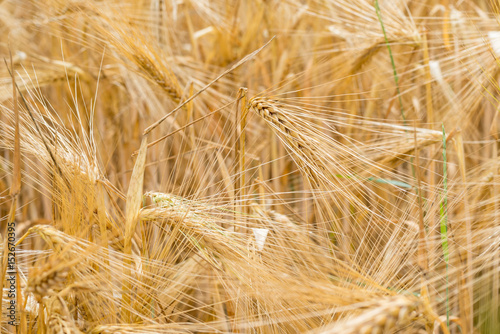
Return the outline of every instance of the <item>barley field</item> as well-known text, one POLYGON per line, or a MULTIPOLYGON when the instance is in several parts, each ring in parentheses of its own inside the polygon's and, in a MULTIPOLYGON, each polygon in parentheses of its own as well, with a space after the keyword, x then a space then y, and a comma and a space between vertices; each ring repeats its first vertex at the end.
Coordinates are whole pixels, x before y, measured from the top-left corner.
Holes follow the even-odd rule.
POLYGON ((43 334, 92 333, 261 333, 354 334, 411 333, 417 334, 500 333, 500 2, 493 0, 0 0, 0 154, 1 333, 43 334))

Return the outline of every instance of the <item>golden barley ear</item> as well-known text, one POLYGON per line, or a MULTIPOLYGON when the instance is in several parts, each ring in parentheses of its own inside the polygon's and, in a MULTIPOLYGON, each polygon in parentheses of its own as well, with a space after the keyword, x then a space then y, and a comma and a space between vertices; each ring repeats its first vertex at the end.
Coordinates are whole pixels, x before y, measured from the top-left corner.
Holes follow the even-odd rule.
POLYGON ((83 333, 78 327, 74 320, 71 316, 70 312, 66 303, 61 297, 55 297, 51 298, 47 303, 47 314, 48 312, 47 324, 48 334, 81 334, 83 333))
POLYGON ((37 300, 40 301, 45 297, 57 294, 60 291, 64 288, 69 272, 69 268, 57 265, 55 261, 51 261, 46 263, 32 272, 31 278, 28 282, 28 286, 27 291, 33 293, 37 300))

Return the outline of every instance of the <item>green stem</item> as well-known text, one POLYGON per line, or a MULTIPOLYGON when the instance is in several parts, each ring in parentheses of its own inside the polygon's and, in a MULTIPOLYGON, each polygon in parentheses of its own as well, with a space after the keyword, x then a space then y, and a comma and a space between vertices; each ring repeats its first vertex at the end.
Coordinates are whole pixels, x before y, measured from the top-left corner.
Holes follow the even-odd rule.
POLYGON ((385 29, 383 22, 379 5, 378 0, 375 0, 374 4, 375 6, 376 11, 383 33, 384 37, 389 53, 393 70, 394 79, 395 81, 398 98, 400 106, 401 113, 405 126, 406 124, 406 119, 402 101, 399 85, 399 79, 394 59, 391 48, 385 29))
POLYGON ((447 167, 446 144, 446 135, 444 125, 442 125, 443 137, 443 191, 444 189, 443 199, 440 205, 440 223, 441 239, 444 259, 446 263, 446 307, 447 323, 448 329, 450 324, 449 315, 449 279, 448 275, 449 255, 448 239, 447 230, 448 210, 447 187, 447 167))

